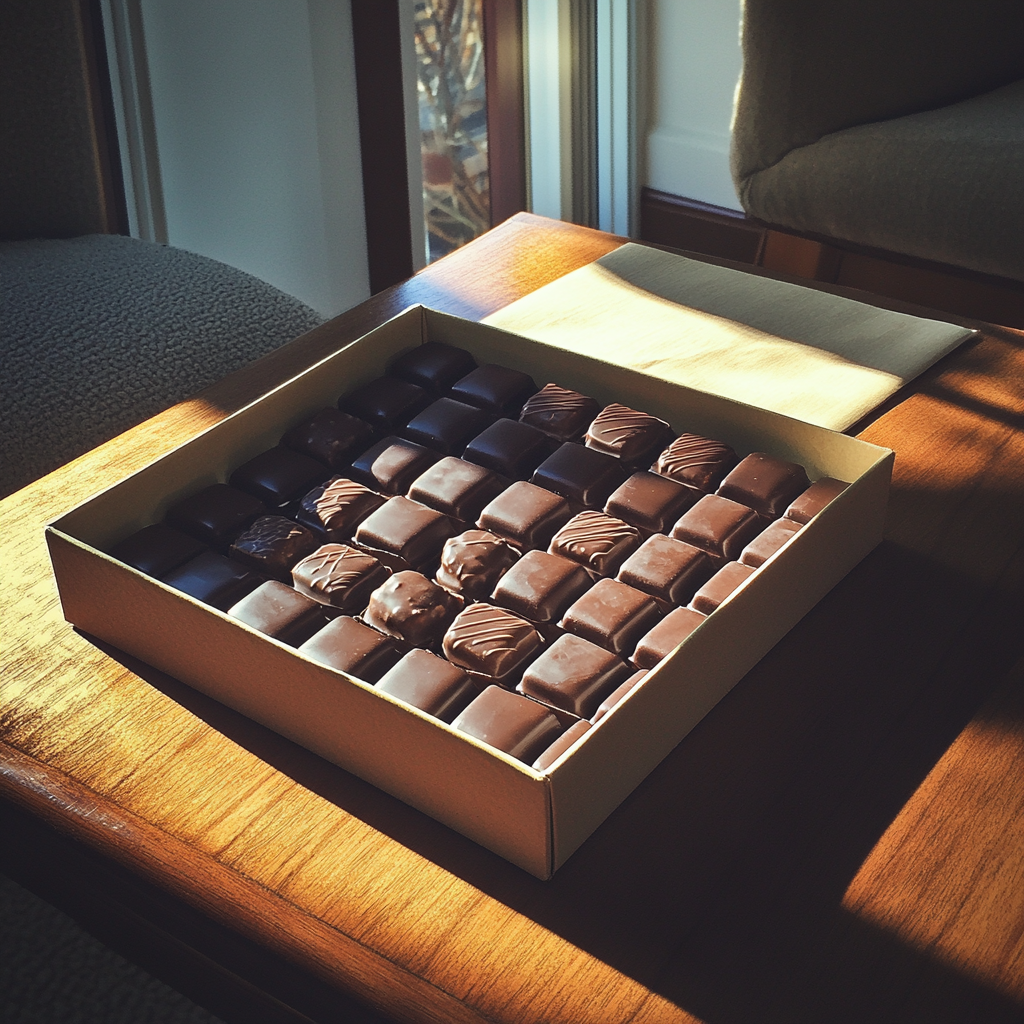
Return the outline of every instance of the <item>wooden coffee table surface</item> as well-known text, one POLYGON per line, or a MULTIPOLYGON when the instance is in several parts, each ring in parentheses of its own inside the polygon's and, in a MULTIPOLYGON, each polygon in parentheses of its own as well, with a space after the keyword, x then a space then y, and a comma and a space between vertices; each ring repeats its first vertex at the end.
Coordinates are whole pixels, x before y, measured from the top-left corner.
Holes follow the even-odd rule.
POLYGON ((62 620, 41 527, 107 483, 141 466, 414 301, 476 319, 612 249, 619 239, 523 214, 440 263, 1 502, 2 578, 0 712, 0 793, 15 804, 320 978, 398 1020, 551 1022, 1018 1020, 1024 1007, 1024 334, 991 326, 900 395, 860 435, 897 452, 886 540, 748 675, 547 884, 536 880, 430 819, 188 688, 77 633, 62 620))

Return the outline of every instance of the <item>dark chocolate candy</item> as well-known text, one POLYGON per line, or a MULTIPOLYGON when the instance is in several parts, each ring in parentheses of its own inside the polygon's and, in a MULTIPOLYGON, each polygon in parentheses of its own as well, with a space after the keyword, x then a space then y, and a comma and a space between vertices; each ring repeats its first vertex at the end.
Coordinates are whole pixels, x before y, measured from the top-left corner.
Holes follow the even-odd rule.
POLYGON ((454 728, 527 763, 532 763, 562 732, 562 726, 553 712, 543 704, 497 686, 489 686, 462 711, 452 723, 454 728))
POLYGON ((439 456, 437 452, 409 440, 389 435, 354 460, 350 471, 352 476, 370 487, 388 494, 401 494, 406 492, 413 481, 438 460, 439 456))
POLYGON ((392 363, 389 371, 390 375, 403 379, 435 393, 443 391, 474 369, 477 363, 468 351, 443 343, 430 341, 420 345, 401 356, 392 363))
POLYGON ((466 672, 442 658, 425 650, 411 650, 376 684, 377 688, 445 722, 450 722, 478 694, 478 689, 466 672))
POLYGON ((508 483, 484 467, 453 457, 444 457, 419 476, 408 489, 408 497, 455 519, 474 523, 485 505, 505 489, 508 483))
POLYGON ((402 571, 394 574, 371 594, 363 618, 366 623, 379 630, 404 641, 412 646, 427 647, 440 643, 443 635, 462 606, 462 602, 419 572, 402 571))
POLYGON ((821 478, 813 484, 793 501, 785 512, 785 519, 794 521, 801 524, 806 524, 836 497, 846 489, 849 485, 841 481, 830 478, 821 478))
POLYGON ((697 589, 713 574, 715 567, 708 555, 690 544, 656 533, 646 540, 621 566, 616 578, 668 605, 685 604, 697 589))
POLYGON ((502 418, 494 422, 469 442, 463 456, 466 460, 488 468, 510 479, 526 479, 550 453, 550 443, 546 434, 514 419, 502 418))
POLYGON ((672 434, 670 424, 647 413, 636 410, 619 403, 611 403, 598 414, 590 425, 585 436, 586 446, 627 462, 649 461, 668 441, 672 434))
POLYGON ((739 558, 739 562, 747 566, 756 568, 762 564, 784 545, 788 542, 791 537, 801 529, 803 524, 784 518, 776 521, 751 541, 743 550, 739 558))
POLYGON ((295 518, 304 525, 323 535, 331 542, 341 542, 348 541, 361 521, 387 501, 386 497, 355 481, 342 477, 337 477, 315 488, 302 498, 295 518))
POLYGON ((153 524, 127 537, 110 550, 111 556, 147 575, 160 577, 190 560, 206 550, 204 545, 188 534, 163 524, 153 524))
POLYGON ((430 402, 430 397, 424 389, 407 381, 392 377, 379 377, 339 399, 339 408, 369 423, 378 432, 391 431, 406 423, 430 402))
POLYGON ((375 558, 347 544, 331 543, 323 546, 296 564, 290 572, 296 590, 313 600, 351 614, 355 614, 365 608, 371 593, 387 580, 390 571, 375 558))
POLYGON ((677 521, 671 532, 671 537, 684 541, 707 552, 719 564, 737 558, 743 549, 762 529, 763 523, 751 508, 718 495, 705 495, 677 521))
POLYGON ((468 671, 501 680, 513 675, 542 645, 542 637, 532 624, 508 611, 485 603, 474 603, 458 614, 443 638, 443 651, 448 660, 468 671))
POLYGON ((545 771, 564 753, 588 732, 591 727, 591 723, 586 721, 579 721, 571 726, 535 760, 532 766, 536 771, 545 771))
POLYGON ((292 567, 319 547, 319 540, 315 534, 305 527, 282 516, 269 515, 261 517, 236 538, 230 548, 230 555, 251 569, 284 582, 290 582, 292 567))
POLYGON ((654 626, 661 614, 653 597, 617 580, 602 579, 570 606, 558 625, 570 632, 618 654, 625 654, 632 650, 639 638, 654 626))
POLYGON ((562 442, 580 440, 589 424, 602 409, 596 400, 553 383, 549 383, 537 393, 529 398, 523 406, 520 415, 520 421, 541 430, 550 437, 562 442))
POLYGON ((410 420, 402 431, 404 437, 446 455, 459 455, 471 439, 485 429, 492 419, 491 414, 475 406, 448 398, 439 398, 410 420))
POLYGON ((522 556, 502 577, 493 591, 494 602, 534 622, 552 622, 558 619, 568 606, 591 586, 591 578, 580 565, 564 557, 532 549, 522 556))
POLYGON ((220 549, 226 548, 233 538, 258 517, 268 512, 266 505, 260 500, 245 492, 221 483, 212 485, 180 502, 171 508, 166 517, 168 522, 203 542, 220 549))
POLYGON ((402 657, 405 649, 393 639, 349 616, 340 616, 332 621, 299 647, 299 651, 317 662, 345 672, 368 683, 374 683, 402 657))
POLYGON ((307 456, 278 445, 261 453, 235 470, 229 480, 230 485, 253 495, 272 507, 279 507, 307 493, 311 488, 325 480, 329 475, 323 464, 307 456))
POLYGON ((639 640, 631 659, 640 669, 651 669, 674 651, 705 619, 704 615, 689 608, 678 608, 671 612, 639 640))
POLYGON ((697 590, 688 607, 705 615, 711 614, 755 571, 753 567, 733 561, 727 563, 707 582, 697 590))
POLYGON ((695 488, 647 471, 641 471, 633 474, 610 495, 604 507, 605 512, 634 526, 647 533, 665 533, 679 517, 702 497, 703 493, 695 488))
POLYGON ((392 498, 364 520, 355 531, 354 542, 393 568, 409 568, 418 569, 437 561, 444 543, 455 531, 449 517, 400 495, 392 498))
POLYGON ((233 605, 262 582, 262 578, 234 560, 212 552, 205 552, 162 577, 166 584, 218 609, 224 610, 233 605))
POLYGON ((524 402, 538 390, 531 377, 524 372, 493 364, 487 364, 472 371, 455 383, 450 390, 451 397, 487 410, 498 416, 517 416, 524 402))
POLYGON ((533 474, 531 482, 554 492, 579 505, 594 508, 601 508, 612 491, 623 482, 624 473, 618 459, 590 448, 572 443, 565 443, 544 461, 533 474))
POLYGON ((590 720, 594 725, 610 711, 646 677, 648 670, 640 670, 633 673, 602 702, 590 720))
POLYGON ((598 576, 605 576, 614 574, 624 559, 640 545, 641 537, 636 528, 614 517, 598 511, 586 510, 575 516, 554 535, 549 547, 550 553, 571 559, 598 576))
POLYGON ((809 481, 802 466, 758 452, 747 456, 724 478, 717 491, 719 495, 751 507, 762 516, 771 519, 778 517, 795 498, 809 487, 809 481))
POLYGON ((572 516, 570 506, 564 498, 545 488, 523 481, 517 481, 491 501, 482 511, 478 520, 478 526, 508 541, 519 550, 546 546, 558 528, 572 516))
POLYGON ((228 614, 257 630, 284 643, 296 646, 306 640, 326 624, 327 620, 321 605, 280 582, 273 580, 262 584, 228 610, 228 614))
POLYGON ((468 530, 446 541, 436 579, 439 584, 467 601, 484 599, 488 597, 504 573, 519 557, 518 553, 505 542, 493 534, 483 530, 468 530))
POLYGON ((364 450, 373 441, 373 428, 363 420, 334 408, 325 408, 289 430, 282 439, 282 444, 291 449, 316 460, 336 471, 344 469, 355 455, 364 450))
POLYGON ((622 659, 589 641, 571 634, 564 634, 528 666, 516 689, 520 692, 586 719, 595 713, 601 701, 629 676, 631 669, 622 659))
POLYGON ((725 476, 738 462, 735 450, 722 442, 690 433, 684 433, 673 441, 661 454, 652 468, 654 472, 677 482, 693 486, 704 492, 713 492, 725 476))

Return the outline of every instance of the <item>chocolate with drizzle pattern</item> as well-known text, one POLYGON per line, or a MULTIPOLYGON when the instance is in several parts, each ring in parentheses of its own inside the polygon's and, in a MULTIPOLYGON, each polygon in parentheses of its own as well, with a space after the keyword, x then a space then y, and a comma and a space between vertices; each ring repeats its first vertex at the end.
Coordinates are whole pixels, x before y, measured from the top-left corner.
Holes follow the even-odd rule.
POLYGON ((479 601, 460 612, 445 634, 442 645, 445 656, 454 664, 467 670, 500 679, 515 670, 542 645, 541 635, 530 623, 508 611, 479 601))
POLYGON ((569 558, 601 576, 614 574, 624 559, 640 545, 641 537, 639 531, 621 520, 599 511, 585 510, 575 516, 555 534, 549 547, 549 552, 569 558))
POLYGON ((656 473, 669 479, 694 486, 708 493, 713 492, 725 476, 738 462, 737 455, 731 447, 719 441, 689 433, 684 433, 673 441, 661 454, 652 469, 656 473))

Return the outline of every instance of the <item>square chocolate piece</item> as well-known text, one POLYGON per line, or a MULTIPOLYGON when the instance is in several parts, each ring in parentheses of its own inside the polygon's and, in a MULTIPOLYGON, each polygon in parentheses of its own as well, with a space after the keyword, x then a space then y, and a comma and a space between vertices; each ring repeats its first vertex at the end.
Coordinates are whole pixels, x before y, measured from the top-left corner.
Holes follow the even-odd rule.
POLYGON ((205 552, 164 576, 162 582, 189 595, 197 600, 221 610, 226 610, 264 581, 260 576, 251 572, 238 562, 214 552, 205 552))
POLYGON ((601 508, 613 490, 622 483, 625 475, 619 460, 611 456, 587 447, 572 443, 565 443, 544 461, 540 465, 531 478, 531 482, 552 491, 581 506, 595 508, 601 508))
POLYGON ((324 481, 329 475, 323 464, 309 457, 281 446, 277 446, 263 452, 236 469, 229 478, 230 485, 253 495, 271 507, 280 507, 308 492, 312 487, 324 481))
POLYGON ((706 583, 696 592, 688 607, 705 615, 711 614, 743 583, 756 571, 753 567, 736 562, 728 562, 706 583))
POLYGON ((516 758, 529 764, 542 754, 564 730, 555 714, 543 704, 497 686, 489 686, 452 722, 454 728, 516 758))
POLYGON ((557 529, 571 517, 571 508, 564 498, 545 488, 523 481, 517 481, 496 497, 483 509, 477 522, 478 526, 506 540, 521 551, 539 547, 546 547, 557 529))
POLYGON ((408 497, 457 520, 474 522, 484 507, 506 488, 507 482, 485 468, 451 456, 441 459, 416 479, 408 489, 408 497))
POLYGON ((476 364, 472 355, 466 350, 440 342, 431 341, 420 345, 401 356, 392 363, 389 371, 390 375, 410 382, 434 393, 444 391, 475 368, 476 364))
POLYGON ((688 543, 704 551, 720 565, 727 561, 737 558, 743 549, 763 529, 763 522, 753 510, 746 506, 718 495, 706 495, 681 517, 673 527, 670 536, 688 543))
POLYGON ((695 487, 703 492, 710 493, 714 491, 725 476, 737 463, 738 459, 734 450, 722 442, 691 433, 684 433, 674 440, 660 455, 652 468, 655 473, 680 483, 695 487))
POLYGON ((282 516, 268 515, 259 518, 235 540, 230 549, 230 556, 256 572, 286 582, 291 582, 291 567, 317 549, 320 543, 318 537, 305 527, 282 516))
POLYGON ((508 544, 493 534, 482 530, 469 530, 449 539, 442 550, 440 566, 435 576, 437 583, 466 601, 487 599, 504 574, 519 557, 518 553, 508 544))
POLYGON ((284 643, 295 646, 305 641, 326 624, 327 620, 321 605, 280 582, 274 580, 264 583, 231 607, 228 614, 255 629, 284 643))
POLYGON ((641 669, 652 669, 673 652, 704 620, 706 616, 689 608, 678 608, 671 612, 639 640, 631 660, 641 669))
POLYGON ((607 576, 615 573, 624 559, 640 546, 641 538, 636 528, 606 513, 586 509, 575 516, 555 534, 548 549, 550 553, 563 556, 581 565, 596 576, 607 576))
POLYGON ((402 432, 405 437, 445 455, 458 455, 479 432, 485 429, 493 418, 489 413, 475 406, 448 398, 439 398, 410 420, 402 432))
POLYGON ((564 753, 586 734, 592 726, 590 722, 580 720, 570 727, 535 760, 532 766, 536 771, 545 771, 564 753))
POLYGON ((791 502, 809 487, 809 481, 802 466, 758 452, 746 456, 723 480, 718 489, 718 494, 751 507, 764 518, 773 519, 779 517, 791 502))
POLYGON ((140 530, 121 541, 109 551, 111 556, 147 575, 158 578, 189 561, 206 550, 204 545, 188 534, 163 524, 153 524, 140 530))
POLYGON ((349 616, 340 616, 332 621, 299 647, 299 652, 320 663, 349 674, 367 683, 376 683, 402 656, 405 649, 393 639, 349 616))
POLYGON ((225 549, 236 536, 260 516, 270 511, 262 501, 252 495, 222 483, 210 486, 183 500, 170 509, 166 518, 168 523, 177 527, 201 541, 219 549, 225 549))
POLYGON ((437 561, 445 541, 455 533, 450 518, 404 496, 398 494, 368 516, 359 526, 354 536, 354 543, 373 554, 390 567, 398 569, 419 569, 437 561))
POLYGON ((371 594, 363 618, 368 625, 417 647, 427 647, 439 644, 445 632, 463 606, 460 600, 418 572, 402 571, 394 574, 371 594))
POLYGON ((841 481, 830 478, 821 478, 795 499, 787 509, 784 518, 805 525, 836 497, 846 489, 849 485, 841 481))
POLYGON ((335 471, 343 470, 353 457, 370 445, 373 439, 373 429, 367 422, 333 408, 325 408, 291 429, 284 436, 281 443, 288 448, 314 459, 335 471))
POLYGON ((425 650, 411 650, 376 684, 377 688, 445 722, 451 722, 480 691, 466 672, 442 658, 425 650))
POLYGON ((703 493, 695 488, 647 471, 641 471, 633 474, 610 495, 604 507, 605 512, 622 520, 647 533, 665 533, 678 519, 686 511, 702 497, 703 493))
POLYGON ((438 460, 439 456, 437 452, 409 440, 395 436, 388 436, 353 460, 350 472, 352 477, 372 488, 388 494, 404 494, 413 481, 438 460))
POLYGON ((631 675, 601 703, 596 712, 591 717, 590 721, 595 724, 608 713, 630 692, 646 677, 648 670, 638 670, 631 675))
POLYGON ((685 604, 693 594, 715 571, 715 565, 707 554, 687 543, 656 533, 646 540, 621 566, 616 578, 622 582, 652 596, 667 605, 685 604))
POLYGON ((611 403, 602 410, 590 425, 585 436, 586 446, 626 462, 647 464, 657 451, 661 450, 672 435, 672 429, 667 422, 619 403, 611 403))
POLYGON ((322 535, 329 541, 338 543, 350 540, 360 522, 386 502, 386 497, 357 482, 347 478, 337 477, 315 488, 302 498, 295 518, 303 525, 322 535))
POLYGON ((499 681, 510 679, 542 646, 542 637, 532 624, 504 609, 485 603, 474 603, 458 614, 443 638, 443 653, 448 660, 469 672, 493 678, 499 681))
POLYGON ((558 625, 570 632, 617 654, 624 654, 633 649, 639 638, 652 628, 661 616, 658 606, 650 596, 617 580, 605 579, 599 581, 570 607, 558 625))
POLYGON ((537 391, 536 385, 529 375, 521 371, 494 364, 487 364, 472 371, 455 383, 450 390, 450 397, 487 410, 497 416, 518 416, 524 402, 537 391))
POLYGON ((567 558, 533 549, 522 556, 504 575, 494 589, 492 598, 494 602, 534 622, 552 622, 558 619, 565 609, 591 586, 591 578, 581 566, 567 558))
POLYGON ((390 573, 376 558, 348 545, 332 542, 323 546, 296 564, 291 571, 294 587, 301 594, 324 605, 352 614, 362 611, 366 606, 372 592, 386 581, 390 573))
POLYGON ((581 440, 588 426, 601 410, 601 405, 594 399, 550 382, 525 402, 519 417, 520 421, 541 430, 547 435, 561 442, 581 440))
POLYGON ((387 376, 377 378, 339 399, 338 405, 340 409, 367 422, 378 432, 389 432, 404 424, 429 404, 431 398, 424 389, 405 380, 387 376))
POLYGON ((790 538, 802 529, 803 524, 784 518, 774 522, 746 546, 740 556, 739 561, 744 565, 756 568, 765 562, 788 542, 790 538))
POLYGON ((544 433, 517 420, 502 418, 490 425, 468 443, 464 453, 464 459, 488 468, 510 479, 524 479, 530 476, 537 467, 550 453, 550 441, 544 433))

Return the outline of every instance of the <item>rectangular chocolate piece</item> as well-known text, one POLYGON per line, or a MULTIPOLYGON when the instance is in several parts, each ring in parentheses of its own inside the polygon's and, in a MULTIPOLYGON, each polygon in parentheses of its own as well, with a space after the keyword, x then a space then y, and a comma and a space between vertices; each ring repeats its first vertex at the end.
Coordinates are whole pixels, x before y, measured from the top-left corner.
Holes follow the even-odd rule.
POLYGON ((455 519, 474 523, 484 507, 506 488, 507 482, 483 467, 454 457, 444 457, 419 476, 408 489, 408 497, 455 519))
POLYGON ((617 580, 605 579, 599 581, 567 610, 559 625, 568 631, 617 654, 627 654, 644 634, 652 628, 661 616, 660 610, 652 597, 617 580))
POLYGON ((601 410, 600 404, 594 399, 550 382, 524 403, 519 417, 520 421, 536 428, 558 441, 563 442, 581 440, 588 426, 601 410))
POLYGON ((277 515, 261 516, 236 539, 230 549, 230 556, 255 571, 285 582, 291 582, 291 571, 293 566, 319 547, 319 538, 307 528, 285 517, 277 515))
POLYGON ((352 477, 373 489, 392 495, 405 493, 414 480, 423 473, 439 459, 438 453, 415 442, 392 435, 385 438, 353 460, 350 472, 352 477))
POLYGON ((774 522, 745 547, 739 558, 740 563, 754 568, 758 567, 766 561, 787 543, 795 533, 801 529, 803 524, 784 518, 774 522))
POLYGON ((421 568, 438 560, 445 541, 455 533, 451 520, 442 514, 401 495, 392 498, 366 518, 355 531, 354 542, 394 568, 421 568))
POLYGON ((158 578, 178 567, 205 551, 206 547, 192 536, 164 524, 153 524, 127 537, 110 550, 111 556, 148 575, 158 578))
POLYGON ((585 436, 586 446, 629 463, 648 463, 655 453, 664 447, 672 435, 672 429, 668 423, 647 413, 636 410, 619 403, 610 403, 598 414, 590 425, 585 436))
POLYGON ((416 571, 402 571, 394 574, 371 594, 363 618, 368 625, 416 647, 428 647, 440 644, 443 635, 462 607, 462 601, 416 571))
POLYGON ((822 478, 814 483, 794 500, 786 510, 784 518, 803 524, 806 524, 849 486, 844 482, 830 478, 822 478))
POLYGON ((342 477, 337 477, 313 489, 302 498, 295 518, 303 525, 323 535, 329 541, 338 543, 350 540, 360 522, 387 500, 385 496, 353 480, 342 477))
POLYGON ((647 471, 640 471, 633 474, 610 495, 604 507, 605 512, 622 520, 647 533, 665 533, 690 508, 703 496, 702 492, 695 488, 647 471))
POLYGON ((580 565, 564 557, 536 550, 527 551, 502 577, 493 591, 493 601, 534 622, 552 622, 557 620, 567 607, 591 586, 591 578, 580 565))
POLYGON ((671 531, 670 537, 684 541, 704 551, 720 564, 737 558, 743 549, 763 528, 763 522, 753 510, 746 506, 719 495, 707 495, 702 498, 678 520, 671 531))
POLYGON ((284 643, 296 646, 306 640, 327 623, 322 605, 275 580, 264 583, 231 607, 227 613, 257 630, 284 643))
POLYGON ((466 350, 440 342, 429 341, 416 347, 393 361, 389 371, 390 375, 408 381, 429 391, 440 392, 448 388, 475 368, 476 363, 472 355, 466 350))
POLYGON ((809 487, 809 481, 802 466, 758 452, 745 457, 723 480, 718 489, 718 494, 751 507, 761 516, 772 520, 779 517, 791 502, 809 487))
POLYGON ((299 647, 299 652, 320 663, 347 673, 367 683, 375 683, 402 657, 406 650, 397 641, 348 616, 340 616, 330 622, 299 647))
POLYGON ((693 594, 714 572, 715 566, 707 554, 687 543, 656 533, 646 540, 621 566, 616 577, 622 582, 652 596, 658 601, 671 605, 685 604, 693 594))
POLYGON ((377 688, 449 724, 479 692, 469 674, 442 658, 425 650, 414 650, 409 652, 376 683, 377 688))
POLYGON ((205 552, 167 574, 161 579, 168 585, 220 610, 225 610, 233 605, 262 582, 262 577, 250 571, 241 563, 214 552, 205 552))
POLYGON ((726 564, 706 583, 696 592, 688 607, 705 615, 711 614, 756 570, 752 567, 734 561, 726 564))
POLYGON ((340 398, 338 404, 340 409, 369 423, 378 432, 389 432, 406 423, 430 402, 430 397, 424 389, 408 381, 388 376, 378 378, 340 398))
POLYGON ((410 420, 402 430, 403 436, 444 455, 459 455, 472 439, 487 427, 492 419, 491 414, 475 406, 449 398, 439 398, 410 420))
POLYGON ((541 464, 531 478, 531 482, 552 491, 581 506, 595 508, 601 508, 613 490, 622 483, 625 475, 619 460, 607 454, 573 443, 565 443, 541 464))
POLYGON ((238 468, 231 474, 229 482, 232 486, 251 494, 272 507, 279 507, 302 496, 314 486, 324 481, 329 475, 323 464, 309 457, 281 446, 277 446, 261 453, 238 468))
POLYGON ((292 450, 314 459, 335 471, 343 470, 353 457, 370 445, 373 439, 373 428, 363 420, 334 408, 325 408, 294 427, 283 436, 281 443, 292 450))
POLYGON ((522 695, 494 686, 489 686, 452 722, 454 728, 527 763, 532 763, 563 731, 560 721, 549 708, 522 695))
POLYGON ((542 638, 536 628, 524 619, 505 610, 479 601, 459 613, 443 638, 443 651, 448 660, 470 672, 491 677, 499 681, 512 677, 542 646, 542 638))
POLYGON ((585 510, 575 516, 555 534, 549 547, 549 553, 560 555, 578 563, 596 576, 613 575, 625 558, 640 546, 641 538, 636 528, 608 514, 593 510, 585 510))
POLYGON ((260 516, 270 511, 261 500, 248 493, 222 483, 210 486, 186 498, 171 508, 166 517, 168 523, 177 527, 201 541, 219 549, 225 549, 236 536, 260 516))
POLYGON ((591 716, 590 721, 595 724, 608 713, 647 676, 648 670, 642 669, 633 673, 602 702, 595 713, 591 716))
POLYGON ((545 488, 523 481, 517 481, 491 501, 482 511, 477 523, 479 527, 503 538, 521 551, 531 548, 546 547, 557 529, 571 517, 571 508, 564 498, 545 488))
POLYGON ((494 364, 487 364, 472 371, 455 383, 450 390, 451 397, 487 410, 498 416, 510 416, 517 417, 525 401, 538 390, 530 375, 521 371, 494 364))
POLYGON ((385 582, 390 574, 389 570, 371 555, 345 544, 328 544, 321 547, 295 565, 291 572, 293 583, 298 592, 322 604, 353 615, 364 609, 373 591, 385 582))
POLYGON ((519 421, 502 417, 487 427, 469 442, 464 453, 465 459, 490 469, 510 479, 527 479, 550 452, 550 441, 544 433, 519 421))
POLYGON ((691 433, 684 433, 674 440, 660 455, 652 467, 652 471, 671 480, 694 487, 706 493, 714 492, 724 477, 737 463, 738 459, 734 450, 722 442, 691 433))
POLYGON ((575 745, 592 727, 590 722, 580 720, 570 727, 535 760, 532 766, 536 771, 546 771, 563 754, 571 747, 575 745))
POLYGON ((639 669, 652 669, 673 652, 704 620, 706 616, 690 608, 678 608, 671 612, 639 640, 631 659, 639 669))

